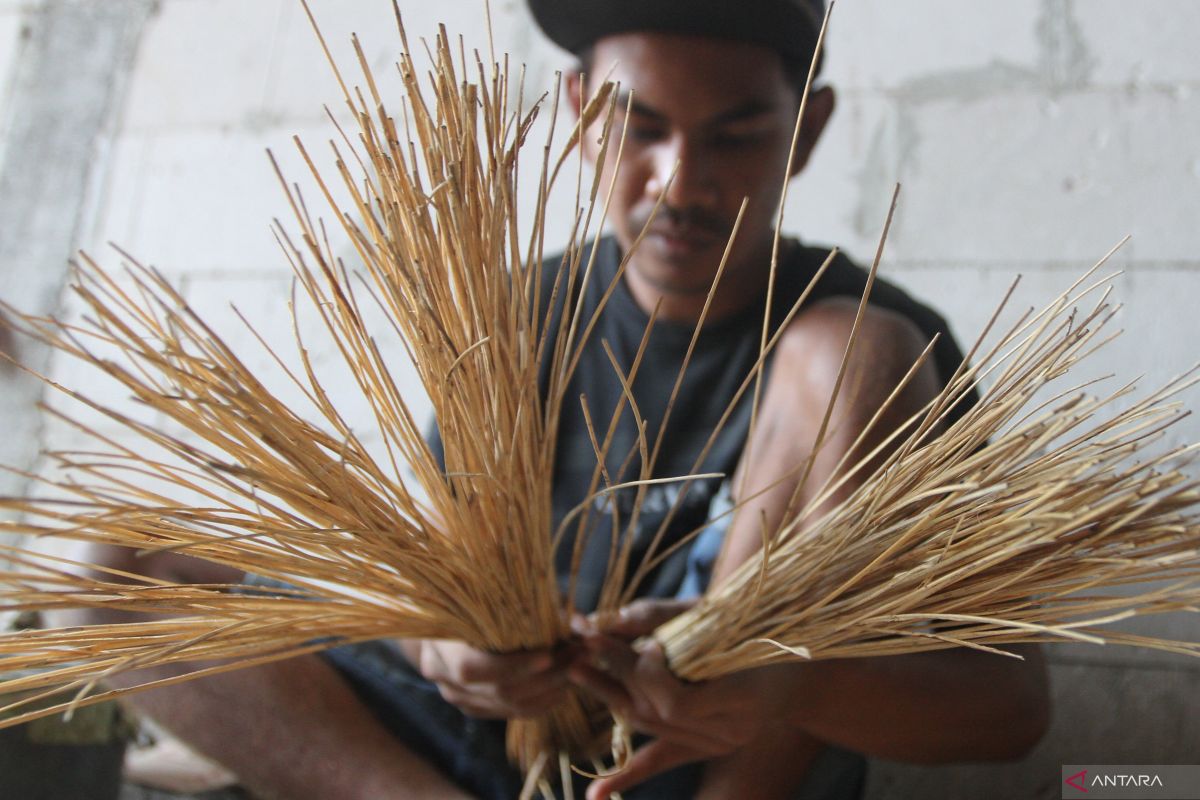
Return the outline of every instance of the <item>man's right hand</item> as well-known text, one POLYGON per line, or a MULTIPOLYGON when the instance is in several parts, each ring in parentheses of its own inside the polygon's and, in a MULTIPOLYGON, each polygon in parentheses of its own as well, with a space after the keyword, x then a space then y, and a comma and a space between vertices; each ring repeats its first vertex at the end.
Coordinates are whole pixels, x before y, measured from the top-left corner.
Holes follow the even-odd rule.
POLYGON ((469 716, 486 719, 531 717, 540 715, 562 700, 568 688, 566 669, 569 664, 569 653, 549 650, 539 650, 502 654, 494 654, 479 650, 459 641, 445 640, 411 640, 406 643, 405 651, 423 676, 437 686, 443 698, 469 716))

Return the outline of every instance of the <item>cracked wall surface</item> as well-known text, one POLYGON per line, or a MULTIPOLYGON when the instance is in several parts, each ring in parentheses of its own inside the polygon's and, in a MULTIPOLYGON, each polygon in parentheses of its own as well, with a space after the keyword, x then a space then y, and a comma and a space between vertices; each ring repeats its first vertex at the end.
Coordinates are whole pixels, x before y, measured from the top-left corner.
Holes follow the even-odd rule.
MULTIPOLYGON (((1127 233, 1133 237, 1114 259, 1125 334, 1093 368, 1158 384, 1196 362, 1200 317, 1192 309, 1200 281, 1200 67, 1192 41, 1200 26, 1200 4, 1187 0, 1018 0, 966 3, 956 0, 841 0, 832 25, 826 79, 838 90, 838 110, 809 167, 790 189, 787 226, 810 241, 838 244, 863 262, 873 254, 894 182, 903 184, 901 204, 883 265, 884 273, 942 308, 961 339, 970 340, 1016 275, 1023 275, 1014 308, 1046 302, 1127 233)), ((286 206, 263 150, 271 147, 290 179, 305 180, 290 137, 298 133, 316 153, 332 134, 322 104, 341 114, 336 88, 295 0, 0 1, 0 265, 0 296, 29 308, 79 313, 60 293, 68 255, 80 246, 115 266, 110 240, 163 270, 249 361, 269 372, 270 362, 229 308, 230 297, 269 341, 290 341, 290 318, 279 300, 290 292, 289 269, 267 227, 272 216, 286 217, 286 206)), ((1180 657, 1079 646, 1050 648, 1057 709, 1051 734, 1030 757, 1016 764, 921 767, 876 763, 869 797, 1057 797, 1059 763, 1195 763, 1200 742, 1200 667, 1180 657)), ((368 61, 383 74, 394 59, 390 3, 310 0, 336 56, 349 63, 349 32, 361 34, 368 61)), ((36 451, 83 445, 79 433, 32 410, 37 388, 6 371, 4 406, 12 433, 0 442, 7 463, 28 464, 36 451)), ((528 87, 546 87, 569 61, 540 37, 519 0, 492 2, 496 45, 525 66, 528 87)), ((400 0, 411 33, 429 35, 444 20, 471 45, 486 49, 481 0, 450 0, 436 4, 400 0)), ((123 392, 60 358, 48 366, 64 382, 83 381, 102 402, 123 403, 123 392)), ((1132 629, 1197 640, 1200 624, 1187 616, 1138 622, 1132 629)), ((1172 435, 1172 443, 1200 440, 1200 422, 1190 417, 1172 435)), ((555 208, 550 236, 561 242, 573 208, 555 208)), ((316 348, 313 360, 333 370, 334 354, 316 348)), ((87 418, 104 434, 114 430, 103 418, 87 418)))
MULTIPOLYGON (((0 125, 0 298, 16 307, 45 315, 58 310, 66 279, 68 262, 92 211, 97 181, 124 100, 123 91, 132 67, 140 31, 153 5, 149 0, 99 4, 83 0, 46 0, 0 4, 0 41, 5 45, 0 62, 0 95, 4 101, 0 125)), ((0 439, 0 463, 26 471, 34 467, 45 430, 45 419, 35 408, 44 391, 40 382, 8 365, 0 372, 0 409, 8 429, 0 439)), ((3 348, 30 370, 46 372, 48 353, 34 343, 17 339, 6 331, 3 348)), ((0 472, 0 493, 23 494, 28 481, 18 473, 0 472)))

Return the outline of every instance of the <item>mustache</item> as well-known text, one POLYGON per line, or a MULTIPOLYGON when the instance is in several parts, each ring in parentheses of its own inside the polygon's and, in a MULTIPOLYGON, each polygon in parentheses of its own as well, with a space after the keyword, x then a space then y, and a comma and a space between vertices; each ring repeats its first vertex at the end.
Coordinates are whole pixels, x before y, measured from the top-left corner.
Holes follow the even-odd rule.
POLYGON ((683 233, 707 235, 717 237, 728 237, 733 227, 733 221, 716 212, 700 207, 687 207, 679 208, 663 205, 652 218, 652 208, 631 213, 632 230, 639 231, 649 225, 649 233, 683 233))

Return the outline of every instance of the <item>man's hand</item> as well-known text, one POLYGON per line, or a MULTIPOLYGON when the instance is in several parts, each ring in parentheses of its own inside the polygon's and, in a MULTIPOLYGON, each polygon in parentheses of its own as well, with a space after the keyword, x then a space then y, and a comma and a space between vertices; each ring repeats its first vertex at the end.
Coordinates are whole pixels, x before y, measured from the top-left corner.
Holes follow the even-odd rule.
POLYGON ((760 735, 771 716, 771 680, 776 670, 757 670, 709 682, 688 685, 671 674, 660 645, 651 639, 630 643, 688 607, 675 601, 641 601, 625 609, 602 630, 581 629, 588 659, 576 661, 570 670, 571 680, 595 694, 637 731, 656 737, 633 754, 621 772, 594 782, 588 792, 589 800, 598 800, 636 785, 657 774, 693 761, 708 760, 733 753, 760 735))
POLYGON ((436 685, 444 699, 472 717, 490 719, 538 716, 562 700, 569 683, 566 672, 569 653, 544 650, 504 654, 493 654, 479 650, 459 641, 441 640, 422 640, 405 642, 405 650, 421 674, 436 685))

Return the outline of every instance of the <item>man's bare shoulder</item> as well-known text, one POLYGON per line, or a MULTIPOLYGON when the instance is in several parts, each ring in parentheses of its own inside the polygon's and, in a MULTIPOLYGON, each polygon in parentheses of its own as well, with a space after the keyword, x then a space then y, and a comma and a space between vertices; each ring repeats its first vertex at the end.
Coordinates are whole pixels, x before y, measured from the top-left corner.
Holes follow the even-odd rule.
POLYGON ((824 372, 836 373, 845 353, 857 320, 858 327, 851 356, 856 359, 866 359, 882 366, 898 363, 912 364, 931 340, 910 318, 893 309, 867 304, 860 314, 859 301, 849 296, 835 296, 821 299, 798 313, 783 333, 779 346, 782 353, 792 357, 802 357, 824 372))

